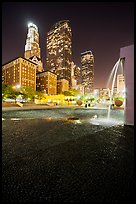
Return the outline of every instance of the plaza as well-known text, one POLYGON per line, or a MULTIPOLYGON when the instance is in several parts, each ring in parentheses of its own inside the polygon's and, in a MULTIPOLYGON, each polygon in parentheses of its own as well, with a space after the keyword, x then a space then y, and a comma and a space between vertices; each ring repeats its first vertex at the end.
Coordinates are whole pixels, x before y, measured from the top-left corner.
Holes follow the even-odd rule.
POLYGON ((130 2, 91 2, 56 2, 4 2, 2 9, 2 199, 2 203, 41 202, 107 202, 111 203, 118 202, 135 202, 134 159, 134 4, 130 2))
POLYGON ((95 110, 75 107, 71 108, 55 108, 20 110, 2 111, 2 130, 3 134, 2 139, 2 150, 3 154, 2 161, 2 186, 3 202, 49 202, 57 201, 60 202, 77 202, 84 201, 97 202, 134 201, 134 126, 126 126, 123 124, 124 116, 124 110, 112 110, 111 115, 115 120, 108 124, 100 122, 107 114, 107 110, 95 110))

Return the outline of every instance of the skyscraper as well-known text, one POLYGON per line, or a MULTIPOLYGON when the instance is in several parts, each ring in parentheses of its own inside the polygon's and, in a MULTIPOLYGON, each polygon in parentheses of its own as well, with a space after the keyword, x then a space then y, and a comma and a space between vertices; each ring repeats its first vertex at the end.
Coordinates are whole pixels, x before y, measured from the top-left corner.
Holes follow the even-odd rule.
POLYGON ((72 53, 72 34, 70 25, 68 20, 63 20, 56 23, 47 34, 47 47, 46 54, 47 52, 46 64, 47 70, 48 70, 56 74, 58 80, 61 79, 65 79, 69 81, 69 85, 71 86, 71 71, 72 53))
POLYGON ((75 80, 74 70, 75 66, 73 61, 71 64, 71 88, 75 89, 74 88, 76 87, 77 83, 76 78, 75 80))
POLYGON ((41 56, 39 44, 39 37, 38 28, 35 24, 31 23, 29 23, 28 26, 28 32, 26 41, 25 50, 24 56, 26 59, 30 59, 32 61, 37 64, 37 72, 39 72, 43 71, 43 65, 41 60, 41 56))
POLYGON ((73 63, 75 62, 72 62, 71 65, 71 76, 72 88, 76 88, 76 84, 77 85, 81 84, 81 77, 80 72, 81 71, 79 66, 78 68, 78 66, 73 63))
POLYGON ((84 87, 84 93, 89 93, 93 91, 94 77, 94 57, 92 53, 92 51, 87 51, 82 53, 81 52, 81 57, 82 71, 81 69, 82 77, 82 84, 84 87))
POLYGON ((76 65, 75 64, 74 71, 74 75, 77 82, 77 85, 81 84, 81 76, 80 73, 81 75, 81 71, 80 67, 79 67, 76 65))

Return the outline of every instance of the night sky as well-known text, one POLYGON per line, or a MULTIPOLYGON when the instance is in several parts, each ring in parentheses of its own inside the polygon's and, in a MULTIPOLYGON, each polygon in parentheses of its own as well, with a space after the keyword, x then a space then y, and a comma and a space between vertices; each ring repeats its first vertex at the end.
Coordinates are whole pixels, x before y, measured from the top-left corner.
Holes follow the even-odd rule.
POLYGON ((73 60, 77 66, 81 67, 81 53, 85 51, 90 50, 93 52, 95 60, 94 69, 94 84, 95 88, 105 87, 111 70, 119 57, 120 48, 123 47, 134 44, 134 7, 133 2, 112 2, 114 3, 108 2, 94 2, 46 2, 14 2, 10 3, 8 2, 2 4, 2 64, 3 64, 19 56, 24 56, 24 51, 27 33, 27 26, 28 22, 32 22, 37 25, 39 29, 41 54, 44 65, 46 71, 45 61, 46 57, 46 41, 47 33, 53 25, 57 22, 61 20, 69 20, 71 25, 72 31, 72 44, 73 60))

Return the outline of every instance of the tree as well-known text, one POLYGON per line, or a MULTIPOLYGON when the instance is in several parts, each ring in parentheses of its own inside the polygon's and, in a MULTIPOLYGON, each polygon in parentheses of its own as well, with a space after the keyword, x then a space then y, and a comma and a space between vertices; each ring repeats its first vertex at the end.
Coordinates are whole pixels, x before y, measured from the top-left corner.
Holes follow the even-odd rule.
POLYGON ((10 95, 9 93, 9 98, 14 99, 15 101, 16 104, 16 100, 19 95, 21 93, 17 90, 14 90, 11 86, 10 95))
POLYGON ((46 92, 36 91, 36 98, 40 100, 43 99, 45 99, 46 98, 45 93, 46 92))
POLYGON ((80 94, 80 92, 78 90, 74 89, 70 89, 70 90, 62 92, 63 95, 68 96, 76 96, 80 94))
POLYGON ((3 83, 2 84, 2 101, 3 101, 8 97, 7 90, 7 85, 3 83))
POLYGON ((20 93, 19 90, 14 89, 11 85, 2 84, 2 100, 4 100, 8 98, 14 99, 16 103, 16 99, 20 93))
POLYGON ((76 89, 70 89, 70 93, 71 92, 73 96, 76 96, 80 94, 80 91, 76 89))
POLYGON ((69 90, 70 91, 66 91, 62 92, 63 95, 68 96, 73 96, 73 93, 69 90))
POLYGON ((28 99, 29 97, 30 101, 34 101, 34 100, 36 97, 36 91, 34 90, 32 89, 34 88, 28 87, 24 88, 21 89, 22 95, 23 98, 28 99))

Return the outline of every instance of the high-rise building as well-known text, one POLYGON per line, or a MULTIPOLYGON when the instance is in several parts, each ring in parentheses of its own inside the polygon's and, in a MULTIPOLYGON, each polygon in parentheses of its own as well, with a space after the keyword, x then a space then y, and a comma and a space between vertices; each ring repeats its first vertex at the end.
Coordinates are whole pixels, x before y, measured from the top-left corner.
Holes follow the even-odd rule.
POLYGON ((80 67, 79 67, 76 65, 75 64, 74 71, 74 75, 77 82, 77 85, 81 84, 81 71, 80 67))
POLYGON ((35 24, 31 23, 29 23, 28 26, 28 32, 26 41, 25 50, 24 57, 27 59, 29 59, 37 64, 37 72, 42 72, 43 70, 43 63, 42 63, 40 50, 39 43, 39 37, 38 28, 35 24))
POLYGON ((124 76, 123 74, 118 74, 117 77, 117 93, 122 94, 123 94, 124 90, 125 92, 124 88, 125 90, 124 76))
POLYGON ((47 53, 46 64, 47 70, 48 70, 57 75, 57 79, 65 79, 69 81, 69 85, 71 86, 71 71, 72 53, 72 34, 70 24, 68 20, 62 20, 55 24, 47 34, 47 46, 46 55, 47 53))
POLYGON ((81 54, 81 61, 82 69, 81 73, 82 77, 82 84, 84 87, 84 93, 89 93, 93 91, 94 85, 94 57, 92 53, 92 51, 87 51, 82 53, 81 54))
POLYGON ((49 95, 53 95, 57 94, 57 76, 49 71, 42 71, 44 72, 37 73, 36 76, 36 90, 38 91, 42 91, 49 95))
POLYGON ((81 77, 80 72, 81 71, 79 66, 78 68, 78 66, 73 63, 75 62, 72 62, 71 65, 71 80, 72 88, 74 88, 75 89, 77 85, 81 84, 81 77))
POLYGON ((26 87, 32 87, 35 91, 36 89, 36 67, 37 65, 29 60, 22 57, 18 57, 6 63, 2 66, 2 80, 4 84, 15 86, 26 87))
POLYGON ((74 69, 75 66, 73 61, 71 64, 71 88, 75 89, 74 88, 76 87, 77 83, 76 78, 75 80, 74 69))

